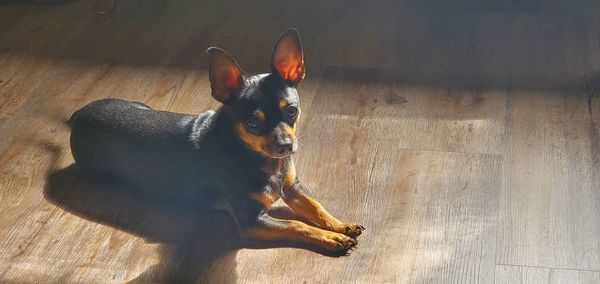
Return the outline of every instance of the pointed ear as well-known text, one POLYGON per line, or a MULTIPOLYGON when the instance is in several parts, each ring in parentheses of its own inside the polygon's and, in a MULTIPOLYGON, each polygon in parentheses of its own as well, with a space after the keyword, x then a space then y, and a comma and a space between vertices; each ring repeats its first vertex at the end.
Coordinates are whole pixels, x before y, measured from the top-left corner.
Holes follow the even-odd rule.
POLYGON ((209 78, 211 85, 212 92, 211 95, 218 101, 225 104, 244 86, 244 79, 242 70, 237 63, 228 53, 221 49, 216 47, 212 47, 207 50, 209 61, 209 78))
POLYGON ((280 78, 292 84, 297 84, 302 81, 305 75, 304 60, 302 45, 298 30, 291 28, 281 34, 275 45, 272 57, 272 72, 279 75, 280 78))

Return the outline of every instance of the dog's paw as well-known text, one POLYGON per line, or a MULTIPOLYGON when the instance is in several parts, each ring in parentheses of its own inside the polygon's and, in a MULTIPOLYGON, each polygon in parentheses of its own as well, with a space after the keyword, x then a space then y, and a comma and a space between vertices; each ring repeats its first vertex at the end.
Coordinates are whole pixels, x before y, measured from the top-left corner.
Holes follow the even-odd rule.
POLYGON ((330 233, 325 237, 327 245, 326 246, 328 250, 336 252, 347 251, 353 248, 358 244, 357 240, 351 237, 338 233, 330 233))
POLYGON ((365 227, 360 225, 354 224, 341 224, 335 231, 343 234, 347 236, 351 237, 355 239, 362 234, 362 233, 365 229, 365 227))

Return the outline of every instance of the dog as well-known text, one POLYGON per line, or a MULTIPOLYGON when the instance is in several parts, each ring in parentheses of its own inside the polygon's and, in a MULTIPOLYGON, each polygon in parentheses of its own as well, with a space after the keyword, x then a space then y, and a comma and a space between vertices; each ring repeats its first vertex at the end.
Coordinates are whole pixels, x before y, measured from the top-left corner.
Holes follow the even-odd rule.
POLYGON ((294 241, 316 246, 332 252, 347 251, 357 245, 357 238, 364 230, 364 226, 341 222, 326 211, 322 205, 314 199, 298 178, 293 158, 298 146, 295 130, 301 113, 297 86, 305 77, 304 56, 301 40, 297 30, 290 28, 280 35, 274 46, 271 62, 272 72, 246 77, 237 62, 224 50, 213 46, 207 50, 212 97, 223 104, 218 110, 195 115, 182 114, 155 110, 142 103, 109 98, 92 102, 76 111, 68 121, 71 129, 70 145, 75 162, 83 175, 100 181, 117 180, 161 197, 198 205, 226 199, 238 226, 241 240, 294 241), (300 221, 274 218, 267 213, 273 202, 281 198, 296 213, 315 224, 311 225, 300 221))

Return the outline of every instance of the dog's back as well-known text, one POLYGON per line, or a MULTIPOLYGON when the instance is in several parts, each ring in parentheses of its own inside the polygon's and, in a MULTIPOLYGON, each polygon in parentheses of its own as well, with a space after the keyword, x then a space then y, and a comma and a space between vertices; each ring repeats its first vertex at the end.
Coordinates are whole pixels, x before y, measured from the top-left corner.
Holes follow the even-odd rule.
MULTIPOLYGON (((211 111, 198 116, 153 110, 144 104, 116 99, 104 99, 90 103, 74 113, 69 122, 71 129, 71 148, 73 156, 82 172, 88 176, 105 181, 114 180, 127 183, 163 195, 169 195, 169 191, 177 189, 177 199, 189 199, 189 194, 198 195, 198 185, 207 170, 206 158, 200 160, 197 156, 202 155, 201 146, 211 147, 201 139, 190 139, 202 135, 193 135, 194 132, 205 132, 214 126, 215 113, 211 111)), ((207 134, 204 140, 210 140, 207 134)))

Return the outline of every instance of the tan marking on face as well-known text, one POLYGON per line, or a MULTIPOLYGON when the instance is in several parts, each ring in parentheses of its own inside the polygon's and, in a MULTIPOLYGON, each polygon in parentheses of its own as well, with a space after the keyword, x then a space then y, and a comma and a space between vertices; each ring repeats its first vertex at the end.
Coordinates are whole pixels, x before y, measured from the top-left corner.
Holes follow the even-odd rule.
POLYGON ((263 122, 265 121, 265 113, 263 111, 259 110, 256 113, 257 118, 263 122))
POLYGON ((290 158, 290 161, 287 166, 286 173, 284 179, 284 189, 286 189, 290 187, 295 184, 296 180, 296 170, 294 162, 290 158))
POLYGON ((279 107, 282 111, 283 110, 288 106, 288 102, 284 99, 281 99, 279 102, 279 107))
POLYGON ((241 140, 252 150, 266 156, 270 155, 264 150, 266 143, 266 139, 262 136, 258 136, 252 133, 247 130, 243 123, 238 123, 236 129, 237 127, 238 134, 241 140))
POLYGON ((293 123, 292 127, 295 133, 296 129, 297 124, 298 126, 298 122, 300 119, 301 109, 299 108, 298 107, 298 111, 295 121, 293 123))
POLYGON ((282 129, 290 138, 291 139, 295 141, 295 125, 294 127, 290 127, 287 123, 282 123, 282 129))
POLYGON ((271 193, 259 192, 253 192, 255 193, 251 193, 251 197, 262 204, 265 208, 270 208, 272 204, 276 201, 277 198, 272 194, 271 193))

